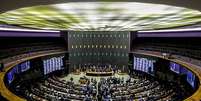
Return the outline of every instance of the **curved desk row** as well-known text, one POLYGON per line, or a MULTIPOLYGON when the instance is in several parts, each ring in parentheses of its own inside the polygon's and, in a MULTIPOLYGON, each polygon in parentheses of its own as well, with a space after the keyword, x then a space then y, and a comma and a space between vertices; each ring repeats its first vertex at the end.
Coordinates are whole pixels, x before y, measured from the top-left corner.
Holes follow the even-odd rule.
POLYGON ((1 95, 7 99, 7 100, 12 101, 26 101, 26 99, 19 97, 10 91, 6 86, 4 82, 4 78, 7 72, 13 67, 18 64, 24 61, 32 59, 39 57, 51 55, 57 54, 61 54, 67 52, 63 50, 50 50, 48 51, 43 51, 30 53, 29 56, 25 57, 22 58, 17 60, 13 60, 12 62, 8 63, 6 63, 10 65, 6 65, 3 71, 4 72, 0 72, 0 91, 1 95))
MULTIPOLYGON (((194 73, 196 74, 196 75, 199 79, 199 81, 201 85, 201 67, 194 64, 189 63, 188 61, 184 61, 178 58, 170 59, 165 57, 160 54, 162 54, 161 52, 151 51, 139 50, 137 50, 132 53, 138 54, 152 56, 165 59, 171 61, 175 62, 184 66, 190 70, 194 73)), ((187 101, 201 101, 201 86, 200 84, 199 86, 199 87, 195 93, 191 96, 184 100, 187 101)))
POLYGON ((86 72, 86 75, 89 76, 112 76, 113 74, 112 70, 111 72, 86 72))

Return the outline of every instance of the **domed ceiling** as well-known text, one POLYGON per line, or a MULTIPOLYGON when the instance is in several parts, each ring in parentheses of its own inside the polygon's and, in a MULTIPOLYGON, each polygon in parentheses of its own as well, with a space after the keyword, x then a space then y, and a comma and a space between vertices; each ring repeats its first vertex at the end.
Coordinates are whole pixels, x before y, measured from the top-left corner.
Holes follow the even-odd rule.
POLYGON ((10 11, 0 14, 0 24, 14 25, 19 26, 30 28, 40 29, 57 30, 63 30, 86 31, 134 31, 145 30, 162 29, 178 27, 196 24, 201 22, 201 12, 199 11, 186 8, 157 4, 146 3, 128 2, 74 2, 68 3, 48 5, 43 5, 31 7, 22 8, 10 11))

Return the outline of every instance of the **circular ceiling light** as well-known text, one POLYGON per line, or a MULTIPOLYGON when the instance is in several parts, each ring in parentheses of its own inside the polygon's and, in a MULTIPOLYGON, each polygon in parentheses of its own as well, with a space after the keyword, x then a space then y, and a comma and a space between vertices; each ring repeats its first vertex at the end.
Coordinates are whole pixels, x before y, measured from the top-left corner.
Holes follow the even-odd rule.
POLYGON ((49 5, 45 5, 30 7, 22 8, 7 12, 0 15, 0 24, 16 25, 24 27, 40 29, 61 30, 87 31, 130 31, 145 30, 160 29, 177 27, 195 24, 201 22, 201 12, 194 10, 186 8, 157 4, 142 3, 130 2, 78 2, 74 3, 69 3, 49 5))

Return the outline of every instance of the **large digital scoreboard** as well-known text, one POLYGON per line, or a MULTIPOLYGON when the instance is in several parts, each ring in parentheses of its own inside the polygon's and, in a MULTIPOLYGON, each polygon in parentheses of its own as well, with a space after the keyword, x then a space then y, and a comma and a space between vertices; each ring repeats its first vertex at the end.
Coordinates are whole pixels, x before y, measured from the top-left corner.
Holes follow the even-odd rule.
POLYGON ((156 61, 156 60, 144 57, 138 57, 134 56, 133 63, 133 69, 136 70, 142 71, 147 73, 152 74, 154 71, 154 64, 156 61))
POLYGON ((61 70, 64 69, 63 65, 64 66, 63 60, 64 56, 59 56, 57 57, 53 57, 46 59, 43 60, 43 64, 44 74, 45 75, 57 70, 61 70))

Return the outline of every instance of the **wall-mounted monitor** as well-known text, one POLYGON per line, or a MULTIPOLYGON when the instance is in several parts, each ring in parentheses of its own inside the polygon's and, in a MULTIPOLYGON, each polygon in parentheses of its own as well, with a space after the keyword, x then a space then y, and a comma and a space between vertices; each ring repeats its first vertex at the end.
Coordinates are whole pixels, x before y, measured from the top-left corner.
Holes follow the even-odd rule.
POLYGON ((19 74, 28 70, 31 68, 30 63, 30 61, 26 61, 24 62, 23 62, 14 66, 13 68, 16 68, 16 73, 19 74))
POLYGON ((6 75, 7 76, 7 80, 8 84, 12 83, 13 79, 14 81, 15 75, 17 75, 30 69, 31 65, 30 67, 30 61, 26 61, 24 62, 23 62, 14 66, 6 75))
POLYGON ((187 81, 194 89, 195 85, 195 75, 190 71, 188 71, 187 74, 187 81))
POLYGON ((170 70, 178 74, 180 73, 180 64, 174 63, 175 62, 170 62, 170 70))
POLYGON ((194 89, 195 85, 195 75, 190 71, 181 65, 174 62, 170 62, 170 70, 176 73, 181 75, 182 74, 186 75, 186 80, 194 89))
POLYGON ((63 60, 64 56, 60 56, 58 57, 53 57, 46 59, 43 60, 44 75, 48 74, 54 71, 64 69, 63 64, 63 60))
POLYGON ((134 56, 133 62, 133 66, 134 70, 137 70, 145 72, 151 74, 154 72, 154 63, 157 61, 152 59, 141 57, 136 57, 134 56))
POLYGON ((24 62, 20 64, 19 63, 20 71, 23 72, 24 72, 30 69, 30 61, 26 61, 24 62))
POLYGON ((6 74, 7 78, 7 80, 8 84, 11 84, 14 79, 15 75, 17 71, 16 65, 15 67, 14 67, 6 74))
POLYGON ((186 74, 188 70, 183 66, 179 64, 174 62, 170 62, 170 65, 169 66, 171 71, 172 71, 178 74, 186 74))

